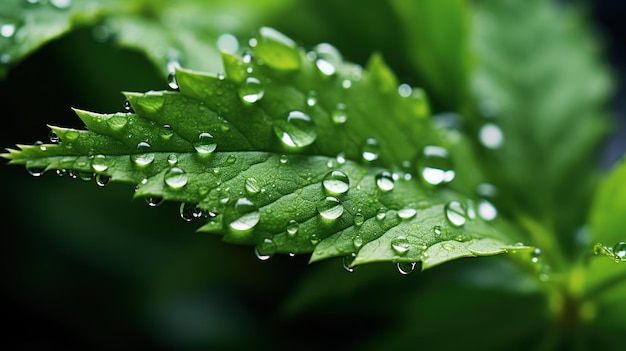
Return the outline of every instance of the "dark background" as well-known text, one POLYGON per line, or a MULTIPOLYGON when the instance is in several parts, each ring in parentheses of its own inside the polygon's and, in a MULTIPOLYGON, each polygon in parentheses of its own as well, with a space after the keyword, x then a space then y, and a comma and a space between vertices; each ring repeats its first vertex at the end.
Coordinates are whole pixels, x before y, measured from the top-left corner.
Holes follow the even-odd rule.
MULTIPOLYGON (((90 182, 57 177, 51 173, 34 179, 21 167, 2 166, 0 172, 0 190, 3 202, 2 288, 3 344, 14 350, 46 350, 60 348, 103 349, 217 349, 286 347, 296 344, 301 348, 324 347, 329 340, 336 339, 335 347, 352 345, 389 325, 382 307, 372 302, 376 289, 406 291, 431 279, 431 272, 401 278, 391 264, 360 267, 356 274, 346 274, 338 260, 307 265, 308 257, 275 257, 266 262, 257 261, 251 248, 222 244, 219 237, 193 233, 200 223, 182 223, 176 205, 167 203, 152 209, 140 199, 132 200, 133 186, 112 184, 103 189, 90 182), (306 313, 293 313, 289 306, 299 305, 290 299, 307 284, 307 276, 328 275, 328 281, 336 281, 349 286, 368 286, 360 281, 380 277, 386 286, 368 287, 367 295, 337 291, 320 306, 303 304, 306 313)), ((143 91, 168 88, 153 66, 138 54, 93 41, 90 31, 85 29, 51 43, 13 69, 0 84, 2 115, 0 146, 8 147, 37 140, 47 141, 47 123, 78 128, 83 126, 68 106, 97 111, 121 111, 123 99, 119 91, 143 91)), ((619 86, 611 106, 615 119, 614 133, 606 141, 599 164, 606 169, 623 156, 626 146, 626 94, 622 83, 624 78, 626 1, 597 0, 588 3, 591 19, 606 47, 606 54, 619 86)), ((442 274, 455 268, 452 262, 435 273, 442 274)), ((391 302, 383 308, 402 308, 401 301, 391 302)))

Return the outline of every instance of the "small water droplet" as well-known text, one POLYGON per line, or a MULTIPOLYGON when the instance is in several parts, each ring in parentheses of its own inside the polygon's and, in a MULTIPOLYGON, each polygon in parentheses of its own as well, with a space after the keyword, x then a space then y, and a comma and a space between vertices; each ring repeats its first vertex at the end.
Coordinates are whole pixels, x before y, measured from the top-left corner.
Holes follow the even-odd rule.
POLYGON ((34 145, 39 147, 40 151, 44 151, 44 153, 47 149, 47 146, 41 141, 36 141, 34 144, 34 145))
POLYGON ((309 91, 306 97, 306 105, 310 107, 314 107, 317 103, 317 92, 313 90, 312 90, 310 91, 309 91))
POLYGON ((273 240, 269 238, 266 238, 259 244, 255 247, 255 254, 258 259, 263 261, 267 260, 273 256, 276 253, 277 247, 273 240))
POLYGON ((279 159, 279 161, 281 164, 285 164, 287 163, 289 159, 287 155, 281 155, 279 159))
POLYGON ((536 248, 531 252, 530 256, 531 258, 531 262, 536 263, 538 263, 542 255, 542 252, 540 248, 536 248))
POLYGON ((365 219, 363 214, 361 212, 357 212, 354 216, 354 225, 358 227, 359 227, 362 225, 363 225, 365 219))
POLYGON ((253 195, 258 193, 262 189, 261 188, 258 182, 255 178, 246 178, 245 185, 245 190, 248 195, 253 195))
POLYGON ((420 157, 417 162, 419 169, 419 173, 425 182, 432 185, 437 185, 451 182, 455 176, 455 172, 453 169, 452 161, 448 152, 445 148, 439 146, 430 145, 423 147, 420 157))
POLYGON ((343 206, 338 199, 334 197, 329 196, 325 198, 320 200, 317 205, 317 210, 320 215, 323 219, 330 220, 334 220, 338 218, 342 215, 344 210, 343 206))
POLYGON ((352 81, 348 79, 344 79, 346 80, 343 80, 341 84, 344 89, 348 89, 352 87, 352 81))
POLYGON ((168 85, 171 89, 176 90, 180 89, 179 88, 176 77, 176 68, 180 67, 179 63, 175 61, 171 61, 173 62, 168 63, 168 72, 167 79, 168 85))
POLYGON ((154 161, 155 157, 154 153, 150 152, 151 146, 148 142, 143 141, 137 144, 137 154, 133 154, 130 156, 132 161, 138 166, 146 166, 150 164, 154 161))
POLYGON ((336 71, 342 60, 341 55, 337 49, 333 46, 327 43, 318 44, 313 50, 315 59, 315 64, 319 72, 324 76, 328 77, 334 75, 336 71))
POLYGON ((351 266, 354 261, 356 257, 356 253, 352 253, 352 254, 343 257, 342 262, 343 267, 347 272, 352 273, 357 268, 352 266, 351 266))
POLYGON ((490 149, 496 149, 502 146, 504 139, 504 135, 500 127, 493 123, 487 123, 482 126, 479 132, 479 139, 483 146, 490 149))
POLYGON ((412 92, 412 88, 407 84, 400 84, 398 88, 398 92, 401 97, 407 97, 411 96, 412 92))
POLYGON ((322 184, 327 194, 332 195, 336 195, 345 194, 349 189, 349 177, 344 173, 338 170, 334 170, 326 174, 323 179, 322 184))
POLYGON ((382 208, 377 211, 376 219, 380 221, 381 220, 385 219, 386 215, 386 211, 382 208))
POLYGON ((353 244, 356 249, 359 249, 363 244, 363 240, 361 236, 360 235, 356 235, 353 240, 353 244))
POLYGON ((295 148, 303 148, 313 143, 317 137, 317 132, 314 123, 308 114, 300 111, 291 111, 286 116, 286 118, 275 120, 273 129, 276 135, 285 146, 295 148))
POLYGON ((626 260, 626 242, 622 241, 621 241, 617 243, 616 243, 613 248, 613 253, 616 261, 622 261, 626 260))
POLYGON ((147 205, 151 207, 155 207, 158 206, 163 203, 164 199, 161 197, 152 196, 148 196, 144 198, 147 205))
POLYGON ((0 36, 1 36, 5 38, 9 38, 13 37, 16 32, 17 28, 17 26, 13 23, 8 23, 0 26, 0 36))
POLYGON ((380 146, 378 140, 377 140, 373 138, 370 138, 366 139, 364 144, 362 148, 362 157, 364 161, 368 162, 372 162, 378 159, 379 158, 380 146))
POLYGON ((182 219, 188 222, 193 220, 199 218, 203 217, 203 210, 195 203, 181 203, 179 210, 180 215, 182 219))
POLYGON ((44 173, 45 169, 40 167, 37 167, 27 166, 26 169, 29 174, 34 177, 39 177, 44 173))
POLYGON ((67 174, 67 170, 63 169, 57 169, 55 172, 57 176, 62 177, 66 175, 67 174))
POLYGON ((299 229, 299 225, 297 221, 292 219, 293 220, 290 220, 287 226, 286 230, 289 237, 295 237, 297 234, 299 229))
POLYGON ((130 101, 129 100, 125 100, 123 104, 123 109, 129 113, 134 113, 134 109, 133 109, 130 101))
POLYGON ((49 0, 51 5, 56 8, 58 9, 62 9, 62 10, 66 9, 70 7, 72 3, 72 0, 49 0))
POLYGON ((339 152, 336 157, 337 163, 341 165, 345 164, 346 160, 346 156, 344 152, 339 152))
POLYGON ((466 222, 466 209, 465 205, 458 201, 453 200, 455 201, 451 201, 444 206, 445 215, 447 219, 452 226, 457 227, 463 226, 466 222))
POLYGON ((231 34, 227 33, 226 34, 222 34, 218 37, 217 42, 217 46, 220 51, 230 53, 235 53, 238 51, 239 47, 239 43, 238 38, 231 34))
POLYGON ((204 132, 199 134, 197 139, 193 142, 193 146, 197 153, 202 156, 210 154, 216 149, 217 145, 214 140, 213 136, 209 132, 204 132))
POLYGON ((383 171, 375 176, 376 183, 379 190, 386 192, 393 190, 395 186, 395 183, 393 177, 391 173, 387 171, 383 171))
POLYGON ((93 179, 94 175, 93 173, 89 172, 78 172, 78 176, 79 176, 81 180, 86 181, 90 181, 93 179))
POLYGON ((79 175, 79 172, 75 170, 69 170, 68 172, 68 176, 72 179, 77 179, 79 175))
POLYGON ((165 140, 169 140, 173 135, 174 133, 171 126, 168 124, 164 124, 162 129, 161 130, 160 134, 161 138, 165 140))
POLYGON ((51 143, 55 143, 55 144, 60 142, 60 138, 57 133, 53 130, 50 130, 48 136, 51 143))
POLYGON ((416 264, 415 262, 398 262, 396 265, 398 272, 403 275, 407 275, 411 273, 415 270, 416 264))
POLYGON ((415 217, 415 216, 417 212, 415 209, 407 207, 402 209, 397 212, 398 216, 403 220, 407 220, 412 218, 415 217))
POLYGON ((173 166, 174 165, 178 162, 178 156, 175 154, 169 154, 167 159, 168 163, 169 164, 173 166))
POLYGON ((97 174, 95 178, 95 181, 98 186, 103 187, 109 184, 111 179, 109 176, 102 174, 97 174))
POLYGON ((184 170, 178 167, 174 167, 167 170, 164 175, 164 183, 170 188, 174 190, 179 189, 185 186, 188 182, 188 178, 184 170))
POLYGON ((238 91, 240 99, 243 103, 247 105, 251 105, 259 101, 263 98, 265 91, 264 87, 260 80, 254 77, 247 77, 241 84, 238 91))
POLYGON ((343 124, 347 121, 348 117, 347 109, 346 105, 342 103, 338 103, 331 113, 331 115, 332 119, 335 124, 343 124))
POLYGON ((93 157, 91 164, 92 168, 97 172, 102 172, 108 169, 109 166, 108 161, 105 155, 99 154, 93 157))
POLYGON ((234 203, 234 208, 236 212, 236 218, 230 222, 229 226, 232 230, 240 232, 245 232, 253 229, 258 223, 260 219, 260 213, 257 207, 253 202, 246 198, 240 198, 234 203))
POLYGON ((410 244, 408 239, 404 236, 403 235, 399 235, 391 240, 391 247, 396 253, 400 255, 404 255, 408 252, 410 248, 410 244))
POLYGON ((442 232, 441 226, 437 225, 436 225, 433 227, 433 231, 435 235, 440 235, 442 232))

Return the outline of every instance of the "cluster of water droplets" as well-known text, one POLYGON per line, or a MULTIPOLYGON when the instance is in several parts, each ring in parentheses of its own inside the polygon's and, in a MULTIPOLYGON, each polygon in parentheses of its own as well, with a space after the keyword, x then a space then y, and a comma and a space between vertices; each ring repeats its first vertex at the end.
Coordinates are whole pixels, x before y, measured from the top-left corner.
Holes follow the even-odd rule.
POLYGON ((597 254, 602 254, 613 258, 616 263, 626 262, 626 241, 619 241, 612 247, 608 247, 601 244, 596 244, 594 248, 594 252, 597 256, 597 254))

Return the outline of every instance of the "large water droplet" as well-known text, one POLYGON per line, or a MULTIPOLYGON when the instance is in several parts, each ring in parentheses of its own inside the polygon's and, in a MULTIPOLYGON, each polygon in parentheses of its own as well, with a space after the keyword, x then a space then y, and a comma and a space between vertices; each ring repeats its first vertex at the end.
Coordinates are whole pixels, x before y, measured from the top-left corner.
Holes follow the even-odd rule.
POLYGON ((93 157, 91 165, 95 172, 102 172, 108 169, 109 166, 108 161, 105 155, 99 154, 93 157))
POLYGON ((415 262, 398 262, 396 265, 398 272, 403 275, 407 275, 411 273, 415 270, 416 264, 415 262))
POLYGON ((255 178, 247 178, 245 182, 245 190, 248 195, 253 195, 258 193, 261 189, 261 187, 258 182, 255 178))
POLYGON ((458 201, 451 201, 445 205, 444 208, 445 215, 447 219, 452 226, 457 227, 463 226, 466 222, 466 209, 465 205, 458 201))
POLYGON ((239 47, 239 43, 238 39, 234 35, 227 33, 219 36, 217 40, 217 46, 220 51, 225 52, 231 53, 235 53, 238 51, 239 47))
POLYGON ((289 237, 295 237, 297 234, 299 229, 299 225, 297 221, 292 219, 293 220, 290 220, 287 226, 286 231, 289 237))
POLYGON ((367 162, 371 162, 376 160, 379 158, 380 148, 379 141, 373 138, 369 138, 367 139, 366 139, 364 144, 362 148, 362 156, 363 160, 367 162))
POLYGON ((151 146, 148 142, 143 141, 137 144, 137 154, 133 154, 130 156, 132 161, 138 166, 146 166, 150 164, 154 161, 155 157, 154 153, 150 152, 151 146))
POLYGON ((400 255, 404 255, 408 252, 410 248, 410 244, 408 239, 404 236, 403 235, 399 235, 391 240, 391 247, 393 251, 400 255))
POLYGON ((187 184, 188 178, 184 170, 177 167, 173 167, 165 172, 164 177, 164 183, 169 187, 174 190, 179 189, 183 187, 187 184))
POLYGON ((324 76, 331 76, 335 74, 342 60, 341 55, 337 49, 333 46, 327 43, 323 43, 318 45, 312 50, 315 54, 315 64, 319 72, 324 76))
POLYGON ((290 111, 284 119, 279 119, 274 122, 274 132, 281 142, 288 147, 299 148, 305 147, 313 143, 317 137, 317 132, 314 124, 310 116, 303 112, 299 111, 290 111))
POLYGON ((199 134, 197 139, 193 142, 193 146, 199 155, 207 155, 211 153, 216 149, 217 145, 214 140, 213 136, 209 132, 204 132, 199 134))
POLYGON ((243 232, 251 230, 257 225, 260 219, 260 213, 257 207, 253 202, 246 198, 240 198, 235 202, 234 207, 236 214, 236 218, 230 222, 229 226, 233 230, 243 232))
POLYGON ((34 177, 39 177, 44 173, 45 169, 40 167, 37 167, 27 166, 26 169, 29 174, 34 177))
POLYGON ((448 152, 444 147, 429 145, 423 148, 420 157, 417 162, 419 169, 419 173, 425 182, 432 185, 437 185, 451 182, 455 176, 455 172, 453 169, 452 161, 448 152))
POLYGON ((200 218, 203 216, 203 212, 201 208, 198 207, 198 204, 194 203, 181 203, 180 207, 179 209, 181 218, 186 221, 191 221, 195 219, 200 218))
POLYGON ((621 261, 626 260, 626 242, 622 241, 621 241, 617 243, 616 243, 613 248, 613 253, 616 261, 621 261))
POLYGON ((9 24, 4 24, 0 26, 0 36, 7 38, 9 38, 13 37, 15 33, 17 28, 15 24, 11 23, 7 23, 9 24))
POLYGON ((480 128, 479 135, 479 139, 483 146, 490 149, 495 149, 500 148, 504 141, 504 135, 501 129, 495 124, 491 123, 487 123, 480 128))
POLYGON ((391 173, 387 171, 383 171, 375 176, 376 183, 379 190, 386 192, 393 190, 395 186, 395 182, 391 173))
POLYGON ((260 80, 254 77, 247 77, 241 84, 238 91, 240 99, 244 104, 251 105, 259 101, 263 98, 265 91, 264 87, 260 80))
POLYGON ((398 92, 401 97, 409 97, 412 93, 412 89, 410 85, 406 84, 400 84, 398 88, 398 92))
POLYGON ((332 119, 335 124, 343 124, 347 121, 348 117, 347 109, 346 105, 342 103, 338 103, 331 113, 331 115, 332 119))
POLYGON ((259 33, 254 51, 256 56, 266 64, 273 68, 283 70, 295 70, 299 68, 301 64, 301 57, 296 44, 293 40, 281 33, 269 27, 262 27, 259 31, 259 33))
POLYGON ((495 206, 490 202, 487 200, 482 199, 478 204, 478 214, 483 220, 490 221, 494 220, 497 216, 497 210, 495 206))
POLYGON ((256 257, 260 260, 267 260, 273 256, 276 253, 277 249, 276 245, 273 241, 272 239, 266 238, 259 244, 255 247, 255 253, 256 257))
POLYGON ((345 194, 349 189, 349 177, 344 173, 338 170, 334 170, 326 174, 323 179, 322 183, 325 190, 327 194, 332 195, 336 195, 345 194))
POLYGON ((408 207, 402 209, 397 212, 399 218, 400 218, 403 220, 407 220, 413 218, 417 213, 417 211, 413 208, 408 207))
POLYGON ((330 220, 334 220, 338 218, 342 215, 344 210, 343 206, 337 198, 330 196, 320 200, 317 205, 317 210, 320 215, 323 219, 330 220))

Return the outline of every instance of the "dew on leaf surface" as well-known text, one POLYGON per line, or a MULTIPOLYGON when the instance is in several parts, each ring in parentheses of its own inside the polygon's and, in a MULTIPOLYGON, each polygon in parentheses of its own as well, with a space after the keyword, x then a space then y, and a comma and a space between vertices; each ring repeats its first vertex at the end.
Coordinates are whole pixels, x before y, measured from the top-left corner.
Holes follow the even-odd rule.
POLYGON ((349 183, 350 185, 349 177, 341 171, 335 170, 328 173, 323 177, 322 184, 326 193, 330 195, 336 195, 345 194, 349 189, 349 183))
POLYGON ((621 241, 617 243, 616 243, 613 248, 613 252, 615 259, 621 261, 626 259, 626 242, 622 241, 621 241))
POLYGON ((416 266, 416 262, 398 262, 396 265, 398 272, 403 275, 407 275, 411 273, 415 270, 416 266))
POLYGON ((317 204, 317 210, 319 214, 323 219, 330 220, 334 220, 338 218, 343 214, 344 208, 338 199, 334 197, 329 196, 320 200, 317 204))
POLYGON ((257 179, 250 177, 245 180, 245 184, 244 186, 245 190, 248 195, 252 195, 256 194, 260 192, 261 188, 257 179))
POLYGON ((397 212, 399 218, 400 218, 403 220, 407 220, 413 218, 417 213, 417 211, 413 208, 408 207, 402 209, 397 212))
POLYGON ((352 253, 352 254, 345 256, 342 259, 342 263, 343 267, 347 272, 352 273, 357 268, 351 265, 354 261, 356 257, 356 253, 352 253))
POLYGON ((395 185, 395 182, 391 173, 387 171, 383 171, 375 176, 376 184, 379 190, 383 191, 384 192, 388 192, 394 189, 395 185))
POLYGON ((216 149, 217 145, 213 137, 210 133, 206 132, 201 132, 198 136, 196 140, 192 143, 194 148, 198 154, 202 156, 210 154, 216 149))
POLYGON ((459 227, 463 226, 466 222, 467 218, 466 206, 458 201, 454 200, 447 203, 444 207, 445 216, 448 221, 451 225, 455 227, 459 227))
POLYGON ((279 140, 286 146, 292 148, 303 148, 313 143, 317 137, 317 132, 314 123, 309 115, 301 111, 294 110, 288 113, 286 116, 275 121, 273 129, 279 140))
POLYGON ((60 142, 60 138, 57 133, 53 130, 50 130, 48 136, 51 143, 55 143, 55 144, 60 142))
POLYGON ((244 104, 249 105, 255 104, 263 98, 265 93, 265 89, 263 85, 259 79, 255 77, 247 77, 241 84, 238 91, 240 99, 244 104))
POLYGON ((195 203, 191 203, 185 202, 180 204, 179 211, 180 215, 182 219, 188 222, 198 218, 200 218, 203 216, 203 212, 201 208, 195 203))
POLYGON ((171 189, 175 190, 180 189, 186 185, 188 181, 188 177, 185 171, 178 167, 174 167, 167 170, 164 175, 164 183, 171 189))
POLYGON ((331 116, 334 123, 339 125, 344 123, 348 120, 348 116, 347 109, 346 105, 342 103, 338 103, 331 113, 331 116))
POLYGON ((254 249, 256 257, 260 260, 267 260, 273 256, 277 252, 277 247, 273 240, 269 238, 265 238, 262 242, 255 246, 255 249, 254 249))
POLYGON ((402 255, 406 254, 409 250, 410 249, 410 245, 409 241, 405 236, 401 235, 399 235, 391 240, 391 249, 398 254, 402 255))
POLYGON ((154 153, 150 152, 152 146, 147 142, 143 141, 138 143, 136 148, 138 153, 130 155, 132 161, 138 166, 146 166, 150 164, 154 161, 155 157, 154 153))
POLYGON ((240 198, 235 202, 234 207, 236 214, 236 218, 229 223, 230 228, 236 231, 243 232, 251 230, 259 223, 260 217, 260 213, 257 207, 253 202, 246 198, 240 198))
POLYGON ((109 165, 109 162, 105 155, 99 154, 94 156, 91 162, 91 166, 95 172, 102 172, 108 169, 109 165))
POLYGON ((299 229, 299 225, 297 221, 292 219, 293 220, 290 220, 287 226, 286 231, 289 237, 295 237, 297 234, 299 229))
POLYGON ((531 262, 536 263, 538 263, 541 258, 542 254, 542 252, 540 248, 535 248, 530 254, 531 262))
POLYGON ((155 207, 158 206, 163 203, 164 199, 162 197, 152 196, 146 196, 144 199, 147 205, 151 207, 155 207))
POLYGON ((378 140, 371 138, 366 139, 362 148, 362 156, 363 160, 367 162, 371 162, 377 160, 379 157, 380 150, 380 146, 378 140))
POLYGON ((490 202, 487 200, 483 199, 479 201, 478 206, 478 214, 483 220, 490 221, 494 220, 497 216, 497 210, 495 206, 490 202))
POLYGON ((125 100, 123 104, 123 109, 129 113, 134 113, 134 111, 129 100, 125 100))

